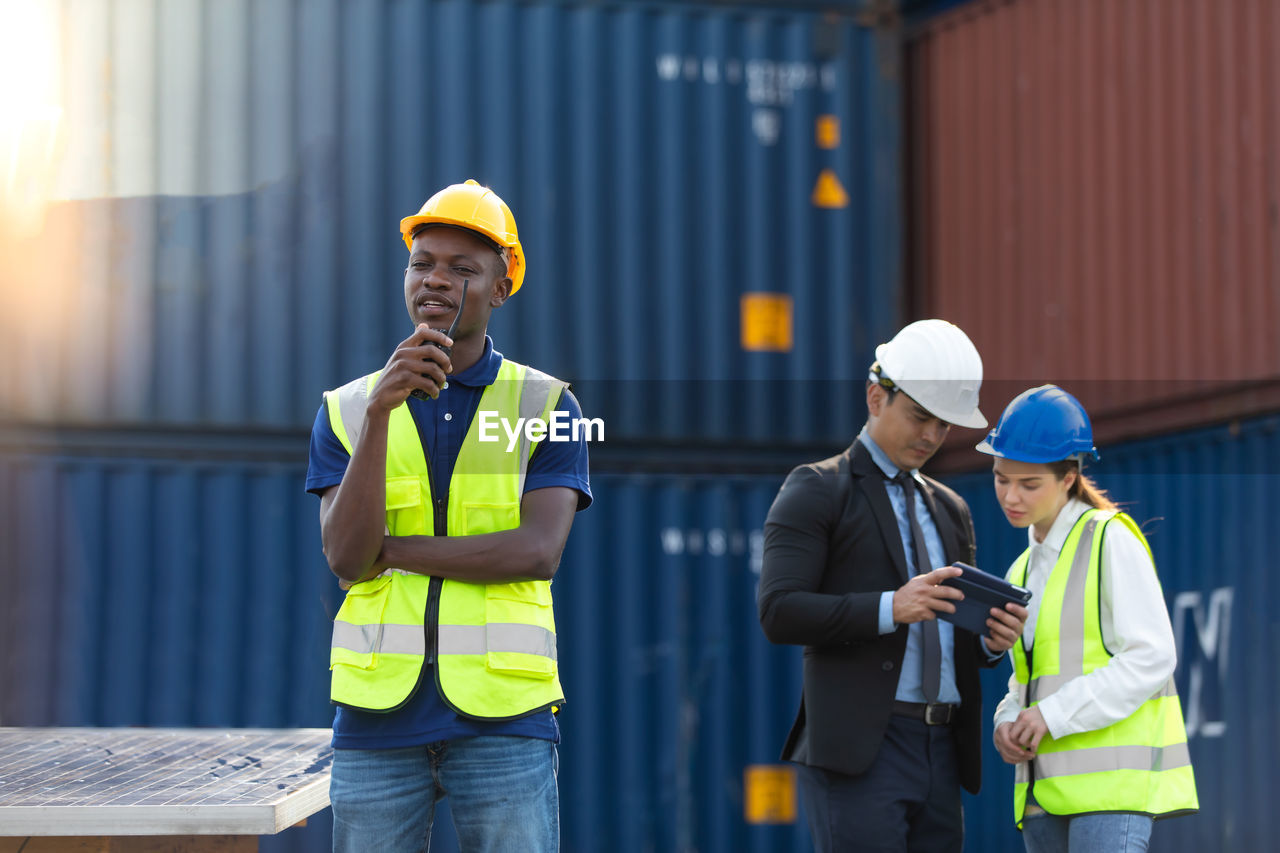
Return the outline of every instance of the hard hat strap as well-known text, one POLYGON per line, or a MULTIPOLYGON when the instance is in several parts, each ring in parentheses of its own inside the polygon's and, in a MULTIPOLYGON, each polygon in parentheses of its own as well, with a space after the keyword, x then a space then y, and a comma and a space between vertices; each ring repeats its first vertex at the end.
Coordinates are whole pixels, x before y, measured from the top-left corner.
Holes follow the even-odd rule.
POLYGON ((868 380, 877 384, 884 388, 892 394, 901 390, 889 377, 885 376, 879 362, 875 362, 872 366, 868 376, 868 380))

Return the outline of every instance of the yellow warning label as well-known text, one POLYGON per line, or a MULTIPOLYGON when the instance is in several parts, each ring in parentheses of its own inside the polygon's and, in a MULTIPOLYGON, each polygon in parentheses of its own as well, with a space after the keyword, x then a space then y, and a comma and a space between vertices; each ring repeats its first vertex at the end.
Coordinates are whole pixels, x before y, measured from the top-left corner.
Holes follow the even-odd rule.
POLYGON ((839 179, 831 169, 824 169, 819 175, 811 197, 815 206, 826 208, 843 208, 848 206, 849 198, 839 179))
POLYGON ((816 142, 819 148, 830 150, 838 147, 840 138, 840 126, 838 116, 826 114, 817 117, 815 129, 816 142))
POLYGON ((786 765, 751 765, 746 767, 744 774, 744 809, 746 822, 750 824, 789 824, 796 822, 797 812, 796 784, 794 768, 786 765))
POLYGON ((745 351, 758 351, 788 352, 793 348, 793 300, 788 294, 758 292, 745 294, 741 297, 741 346, 745 351))

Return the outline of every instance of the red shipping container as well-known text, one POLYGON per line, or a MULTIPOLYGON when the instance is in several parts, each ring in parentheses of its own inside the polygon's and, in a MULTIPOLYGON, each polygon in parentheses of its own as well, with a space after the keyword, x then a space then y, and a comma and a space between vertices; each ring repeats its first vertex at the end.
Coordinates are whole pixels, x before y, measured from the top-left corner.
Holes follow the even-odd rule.
MULTIPOLYGON (((1101 442, 1280 410, 1280 152, 1280 5, 1267 0, 1008 0, 965 5, 923 23, 908 40, 909 203, 908 256, 912 317, 941 316, 966 329, 985 359, 984 408, 993 422, 1013 394, 1050 380, 1070 389, 1090 409, 1101 442)), ((970 467, 980 461, 965 451, 940 457, 938 468, 970 467)), ((973 433, 953 438, 952 450, 965 450, 973 433)))

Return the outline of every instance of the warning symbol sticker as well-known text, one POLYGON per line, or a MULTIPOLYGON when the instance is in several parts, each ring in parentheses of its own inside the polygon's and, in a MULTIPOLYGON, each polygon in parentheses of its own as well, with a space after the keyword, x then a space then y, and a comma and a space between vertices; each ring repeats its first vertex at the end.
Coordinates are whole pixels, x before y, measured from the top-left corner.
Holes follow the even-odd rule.
POLYGON ((848 194, 832 169, 824 169, 819 176, 811 196, 812 202, 815 206, 826 208, 843 208, 848 206, 849 202, 848 194))

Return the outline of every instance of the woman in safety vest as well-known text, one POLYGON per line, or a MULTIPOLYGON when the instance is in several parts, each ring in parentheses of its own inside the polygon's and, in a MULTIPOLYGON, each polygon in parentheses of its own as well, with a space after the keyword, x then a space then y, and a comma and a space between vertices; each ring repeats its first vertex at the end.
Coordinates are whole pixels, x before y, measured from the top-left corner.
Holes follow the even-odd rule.
POLYGON ((1007 406, 996 427, 976 449, 996 457, 993 467, 996 496, 1011 525, 1028 529, 1029 548, 1010 567, 1006 579, 1033 592, 1021 641, 1011 649, 1015 671, 995 715, 994 743, 1005 761, 1015 765, 1014 815, 1029 853, 1077 853, 1147 851, 1153 819, 1194 812, 1198 807, 1183 718, 1172 678, 1176 661, 1175 641, 1149 547, 1139 527, 1081 472, 1083 456, 1097 457, 1088 414, 1074 397, 1052 384, 1024 391, 1007 406))

